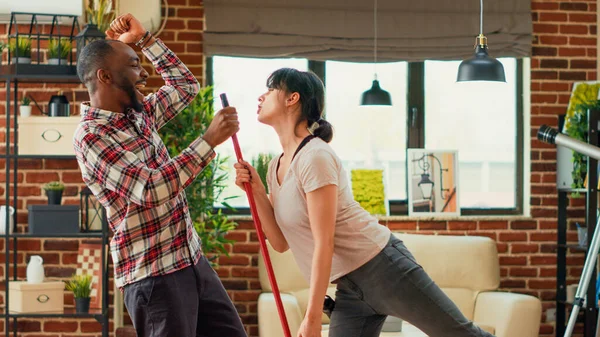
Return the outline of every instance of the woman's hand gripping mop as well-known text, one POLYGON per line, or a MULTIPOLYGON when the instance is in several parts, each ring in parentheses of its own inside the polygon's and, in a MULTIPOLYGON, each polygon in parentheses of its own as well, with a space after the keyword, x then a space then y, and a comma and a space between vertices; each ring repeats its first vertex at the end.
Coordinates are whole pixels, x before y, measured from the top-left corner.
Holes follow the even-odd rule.
MULTIPOLYGON (((267 270, 270 283, 275 299, 281 323, 284 331, 285 337, 291 337, 289 326, 282 303, 278 286, 274 274, 262 230, 262 227, 258 215, 250 184, 245 182, 244 187, 245 191, 249 200, 251 213, 261 248, 261 251, 265 264, 267 270)), ((232 137, 235 152, 238 161, 243 160, 236 133, 232 137)), ((229 106, 228 100, 226 94, 222 93, 220 96, 223 108, 229 106)))

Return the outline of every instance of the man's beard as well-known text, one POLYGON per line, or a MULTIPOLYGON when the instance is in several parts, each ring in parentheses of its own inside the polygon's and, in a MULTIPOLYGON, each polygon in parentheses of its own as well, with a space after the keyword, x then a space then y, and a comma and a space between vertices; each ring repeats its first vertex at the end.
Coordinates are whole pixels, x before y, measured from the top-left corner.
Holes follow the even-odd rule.
POLYGON ((130 101, 130 105, 126 108, 130 108, 138 112, 140 112, 144 109, 142 103, 138 100, 135 86, 129 82, 126 78, 121 78, 121 82, 118 86, 121 90, 125 91, 130 101))

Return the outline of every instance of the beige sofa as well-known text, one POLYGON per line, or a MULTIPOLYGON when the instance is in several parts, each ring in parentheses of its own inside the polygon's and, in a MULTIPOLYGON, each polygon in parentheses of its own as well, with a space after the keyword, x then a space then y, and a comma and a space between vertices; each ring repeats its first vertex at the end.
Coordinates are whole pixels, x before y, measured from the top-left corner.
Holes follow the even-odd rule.
MULTIPOLYGON (((541 301, 533 296, 497 291, 500 281, 498 256, 495 242, 487 237, 465 236, 439 236, 393 233, 400 238, 431 277, 458 306, 465 316, 474 321, 477 325, 499 337, 538 337, 541 318, 541 301)), ((278 253, 268 246, 271 260, 292 336, 295 336, 304 316, 308 299, 308 284, 300 272, 290 251, 278 253)), ((262 291, 258 300, 259 337, 280 337, 284 336, 262 256, 259 260, 259 274, 262 291)), ((427 337, 421 331, 407 322, 403 322, 401 332, 382 332, 380 336, 393 337, 427 337)), ((328 318, 324 314, 322 336, 328 336, 328 318)), ((330 285, 327 293, 334 298, 335 292, 335 285, 330 285)))

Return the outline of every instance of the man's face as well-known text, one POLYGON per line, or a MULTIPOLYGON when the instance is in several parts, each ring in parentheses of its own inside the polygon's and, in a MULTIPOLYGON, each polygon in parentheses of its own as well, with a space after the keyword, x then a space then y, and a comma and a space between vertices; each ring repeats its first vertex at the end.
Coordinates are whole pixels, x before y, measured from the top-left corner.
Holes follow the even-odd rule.
POLYGON ((125 105, 124 108, 127 109, 131 108, 136 111, 142 111, 143 107, 142 104, 144 96, 140 91, 146 84, 146 80, 149 75, 142 66, 139 58, 133 49, 126 44, 122 43, 116 43, 112 45, 115 50, 113 61, 115 63, 110 65, 111 73, 114 80, 113 84, 116 90, 117 99, 125 105))

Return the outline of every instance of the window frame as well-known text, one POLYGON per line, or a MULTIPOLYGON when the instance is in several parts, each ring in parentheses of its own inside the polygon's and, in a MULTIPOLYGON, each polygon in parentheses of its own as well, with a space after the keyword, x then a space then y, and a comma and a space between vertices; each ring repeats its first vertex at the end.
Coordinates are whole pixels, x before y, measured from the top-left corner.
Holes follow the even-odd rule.
MULTIPOLYGON (((505 208, 498 207, 480 208, 461 207, 460 212, 461 216, 498 216, 523 215, 524 209, 524 125, 524 87, 523 58, 516 58, 516 87, 515 91, 516 99, 516 121, 515 164, 516 168, 515 181, 516 190, 515 201, 515 207, 505 208)), ((408 107, 406 124, 407 132, 407 141, 406 148, 423 148, 425 143, 425 62, 408 62, 407 84, 407 107, 408 107)), ((388 200, 389 208, 389 216, 408 216, 408 199, 400 200, 388 200)), ((318 61, 308 60, 308 69, 314 72, 325 83, 326 61, 318 61)), ((206 57, 205 82, 207 86, 213 85, 213 57, 206 57)), ((233 211, 223 207, 215 207, 215 210, 220 209, 224 214, 235 215, 251 215, 249 207, 236 207, 233 211)), ((408 175, 406 175, 406 186, 408 186, 408 175)))

